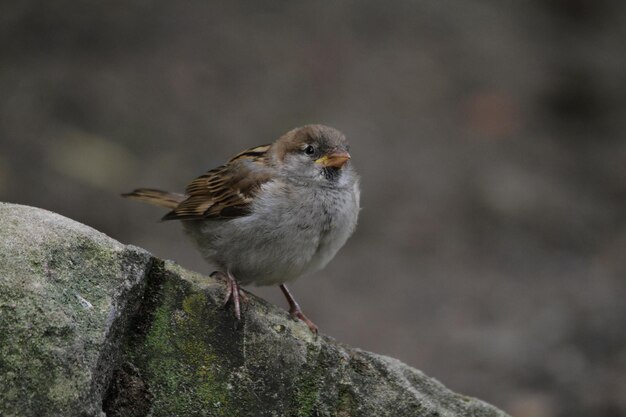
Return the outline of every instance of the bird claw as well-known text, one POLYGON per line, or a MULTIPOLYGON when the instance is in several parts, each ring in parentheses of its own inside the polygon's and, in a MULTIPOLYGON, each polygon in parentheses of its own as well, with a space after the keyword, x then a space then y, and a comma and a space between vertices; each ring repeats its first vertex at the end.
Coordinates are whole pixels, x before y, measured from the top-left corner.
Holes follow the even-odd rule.
POLYGON ((290 310, 290 315, 295 319, 303 321, 308 327, 312 333, 316 336, 318 335, 318 327, 299 310, 290 310))
MULTIPOLYGON (((225 296, 223 300, 223 308, 226 308, 232 301, 234 313, 236 320, 235 328, 241 320, 241 304, 250 301, 244 290, 240 288, 234 276, 228 272, 216 271, 210 274, 210 277, 224 281, 226 285, 226 289, 225 296)), ((305 323, 312 333, 316 336, 318 335, 318 328, 301 310, 298 304, 284 284, 280 286, 290 306, 289 312, 292 317, 305 323)))
POLYGON ((304 315, 299 305, 293 296, 284 284, 279 285, 279 286, 284 295, 288 302, 290 307, 289 312, 294 319, 303 321, 308 327, 312 333, 316 336, 318 335, 318 327, 309 319, 304 315))
POLYGON ((226 273, 219 271, 215 271, 210 275, 211 277, 225 281, 226 285, 226 291, 222 306, 226 308, 231 301, 233 303, 234 315, 238 323, 241 321, 241 303, 250 301, 243 289, 241 289, 233 275, 228 272, 226 273))

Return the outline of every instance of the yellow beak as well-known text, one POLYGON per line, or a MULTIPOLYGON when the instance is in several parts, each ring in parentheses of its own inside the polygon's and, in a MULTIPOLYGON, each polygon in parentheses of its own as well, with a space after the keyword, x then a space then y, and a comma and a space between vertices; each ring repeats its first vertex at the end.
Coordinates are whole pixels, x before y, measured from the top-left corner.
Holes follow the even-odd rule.
POLYGON ((329 154, 323 156, 315 161, 316 164, 319 164, 325 167, 341 168, 347 161, 351 159, 351 157, 349 153, 345 151, 336 151, 329 154))

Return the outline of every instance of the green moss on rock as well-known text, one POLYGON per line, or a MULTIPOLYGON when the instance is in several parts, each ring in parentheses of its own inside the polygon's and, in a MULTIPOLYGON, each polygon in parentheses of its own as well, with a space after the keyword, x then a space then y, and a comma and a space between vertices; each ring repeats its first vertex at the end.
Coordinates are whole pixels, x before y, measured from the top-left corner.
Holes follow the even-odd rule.
POLYGON ((160 304, 154 313, 153 321, 143 343, 135 347, 129 356, 130 360, 142 370, 154 399, 153 407, 155 416, 188 415, 225 415, 228 389, 219 374, 220 363, 211 346, 210 327, 210 312, 206 295, 202 292, 192 292, 188 283, 180 280, 170 279, 163 286, 160 304))

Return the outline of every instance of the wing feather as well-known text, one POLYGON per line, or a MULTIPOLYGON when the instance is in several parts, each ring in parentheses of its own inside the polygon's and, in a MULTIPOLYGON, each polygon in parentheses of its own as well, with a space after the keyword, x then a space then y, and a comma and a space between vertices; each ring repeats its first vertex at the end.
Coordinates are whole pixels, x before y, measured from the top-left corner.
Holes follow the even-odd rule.
POLYGON ((211 170, 197 178, 188 185, 186 189, 187 198, 179 204, 171 211, 163 217, 163 220, 185 220, 209 218, 222 219, 234 218, 247 215, 254 197, 263 183, 271 180, 271 169, 267 164, 269 144, 252 148, 242 152, 234 157, 226 164, 211 170))

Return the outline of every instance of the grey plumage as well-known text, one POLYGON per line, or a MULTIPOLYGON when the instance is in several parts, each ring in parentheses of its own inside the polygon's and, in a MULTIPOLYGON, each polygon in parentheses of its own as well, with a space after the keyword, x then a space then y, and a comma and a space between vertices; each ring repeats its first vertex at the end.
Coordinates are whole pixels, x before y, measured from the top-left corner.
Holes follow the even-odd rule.
POLYGON ((249 215, 226 221, 218 220, 196 220, 182 221, 186 232, 196 243, 202 254, 206 259, 231 272, 241 284, 271 285, 291 281, 300 276, 323 268, 345 243, 356 227, 359 207, 359 184, 355 174, 351 173, 344 177, 342 184, 334 188, 312 186, 308 188, 284 179, 272 181, 263 185, 249 215))
POLYGON ((307 125, 288 132, 272 144, 255 147, 242 152, 223 165, 207 172, 190 183, 184 195, 151 189, 139 189, 123 195, 171 209, 162 219, 181 221, 187 234, 197 246, 205 259, 219 267, 228 281, 227 294, 234 304, 236 318, 240 318, 239 293, 237 283, 263 285, 279 284, 289 302, 292 315, 306 323, 314 333, 318 329, 301 311, 296 301, 283 284, 324 267, 345 243, 356 227, 359 210, 359 179, 351 164, 347 141, 339 131, 323 125, 307 125))

